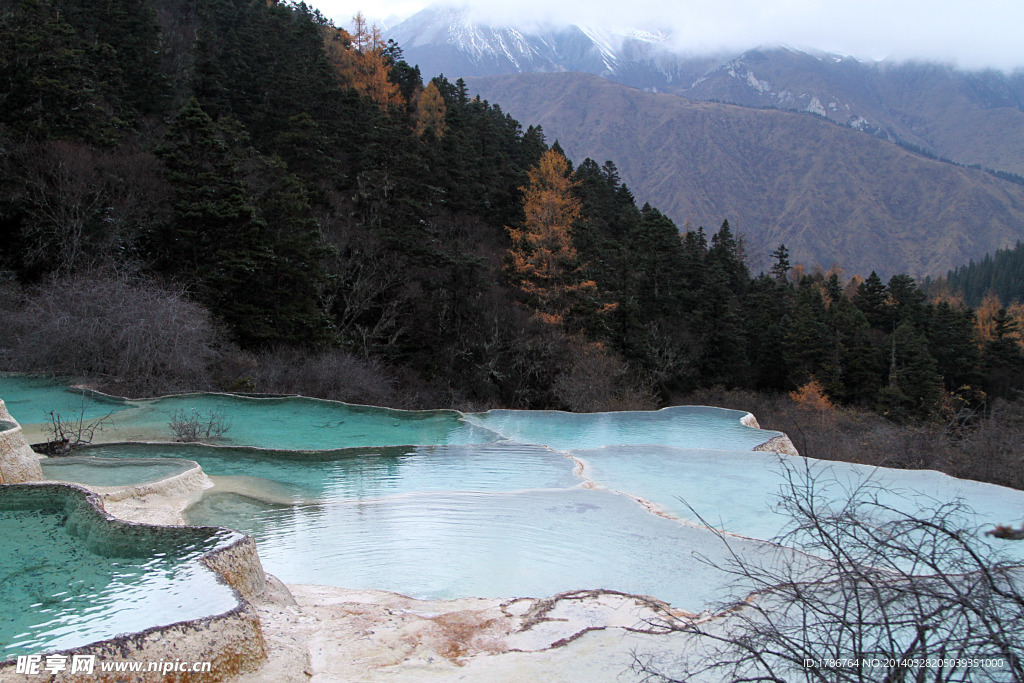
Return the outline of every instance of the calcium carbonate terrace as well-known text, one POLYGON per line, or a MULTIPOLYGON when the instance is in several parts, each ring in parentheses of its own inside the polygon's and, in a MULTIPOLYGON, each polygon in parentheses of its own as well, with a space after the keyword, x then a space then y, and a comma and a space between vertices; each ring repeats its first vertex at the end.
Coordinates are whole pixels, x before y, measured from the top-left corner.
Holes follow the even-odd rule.
MULTIPOLYGON (((697 613, 732 593, 732 577, 719 569, 734 551, 748 555, 778 550, 766 541, 781 533, 785 520, 773 512, 773 502, 785 475, 779 455, 754 449, 781 434, 745 426, 743 412, 701 407, 680 407, 651 412, 580 415, 555 412, 493 411, 473 415, 449 411, 399 411, 300 398, 260 398, 199 394, 133 401, 65 390, 57 381, 21 377, 0 377, 0 394, 30 436, 44 435, 48 410, 80 412, 93 419, 112 413, 96 445, 78 450, 72 458, 43 460, 44 477, 99 487, 140 485, 183 472, 196 462, 214 485, 194 496, 183 515, 187 523, 233 528, 255 538, 264 568, 288 584, 314 584, 390 591, 417 598, 546 596, 572 589, 598 588, 656 597, 680 609, 697 613), (180 412, 222 416, 230 428, 216 446, 171 443, 170 418, 180 412), (732 535, 727 548, 719 535, 701 525, 694 512, 732 535)), ((959 497, 975 509, 978 528, 1024 517, 1024 492, 955 479, 935 472, 890 470, 788 457, 788 461, 836 479, 835 495, 869 478, 888 492, 887 502, 909 511, 959 497)), ((6 658, 20 647, 12 636, 0 635, 6 658)), ((39 598, 59 605, 57 594, 39 598)))
POLYGON ((0 536, 3 546, 0 556, 0 604, 6 617, 0 620, 0 636, 4 657, 72 648, 165 624, 193 620, 228 612, 238 606, 238 596, 231 587, 218 580, 217 574, 199 561, 204 555, 237 541, 241 534, 224 529, 174 528, 131 525, 110 520, 88 503, 86 494, 78 489, 42 485, 0 486, 0 536))

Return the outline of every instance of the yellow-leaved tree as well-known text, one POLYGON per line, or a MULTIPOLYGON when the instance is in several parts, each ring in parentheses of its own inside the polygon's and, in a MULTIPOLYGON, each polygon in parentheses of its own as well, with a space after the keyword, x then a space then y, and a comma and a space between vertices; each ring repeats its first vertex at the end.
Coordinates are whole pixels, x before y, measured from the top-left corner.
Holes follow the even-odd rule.
POLYGON ((379 29, 375 26, 368 29, 364 17, 359 13, 353 18, 354 34, 329 25, 323 27, 323 39, 326 55, 342 87, 351 87, 378 104, 383 110, 391 105, 400 106, 405 104, 398 85, 388 80, 388 70, 384 54, 384 46, 379 29))
POLYGON ((444 99, 436 85, 432 79, 420 94, 416 103, 416 124, 415 131, 418 136, 422 136, 429 130, 433 130, 435 137, 442 138, 446 129, 446 107, 444 99))
POLYGON ((572 194, 575 183, 570 174, 568 161, 559 151, 552 149, 543 154, 538 165, 528 172, 529 184, 523 188, 525 220, 522 229, 507 227, 513 245, 508 254, 506 273, 510 281, 526 295, 528 303, 542 320, 551 324, 561 324, 572 307, 586 297, 596 294, 596 282, 583 279, 577 253, 572 243, 571 228, 581 211, 581 202, 572 194))

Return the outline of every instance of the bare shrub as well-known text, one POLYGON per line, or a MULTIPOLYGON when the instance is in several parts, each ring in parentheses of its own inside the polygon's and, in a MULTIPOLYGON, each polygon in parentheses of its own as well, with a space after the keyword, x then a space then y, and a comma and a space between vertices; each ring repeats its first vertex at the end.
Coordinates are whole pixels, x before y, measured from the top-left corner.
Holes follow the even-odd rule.
POLYGON ((91 444, 97 431, 102 431, 103 425, 114 413, 110 413, 97 419, 86 420, 84 416, 85 410, 85 403, 83 394, 82 408, 74 415, 66 417, 55 411, 49 411, 48 443, 41 445, 34 445, 34 449, 48 455, 65 455, 76 448, 91 444))
POLYGON ((25 214, 23 233, 24 243, 20 256, 26 265, 41 271, 64 274, 123 262, 134 254, 133 243, 141 225, 153 222, 165 204, 166 192, 156 158, 129 145, 114 152, 99 151, 79 143, 52 139, 46 143, 21 145, 13 153, 12 160, 18 166, 10 197, 25 214))
POLYGON ((651 627, 693 635, 697 654, 684 662, 662 663, 651 657, 635 654, 633 668, 648 680, 871 681, 1024 681, 1024 569, 981 541, 980 530, 971 524, 971 511, 959 501, 943 503, 909 514, 883 502, 883 491, 868 481, 849 491, 829 490, 838 485, 808 471, 789 467, 777 508, 789 516, 790 527, 776 542, 820 558, 818 562, 780 550, 772 555, 747 557, 734 552, 724 570, 736 576, 738 585, 755 586, 754 595, 741 594, 716 609, 714 618, 695 621, 666 616, 651 627))
POLYGON ((113 391, 127 395, 143 395, 209 388, 209 368, 220 356, 217 330, 208 312, 201 306, 186 299, 182 290, 169 288, 153 281, 108 275, 93 274, 56 279, 27 292, 21 306, 7 314, 8 325, 5 331, 8 370, 43 372, 97 378, 113 391))
POLYGON ((176 441, 185 443, 206 442, 220 438, 231 428, 224 413, 218 409, 208 414, 204 414, 194 409, 190 411, 182 409, 175 411, 168 425, 174 434, 176 441))
POLYGON ((652 388, 640 382, 626 363, 601 345, 590 343, 579 343, 574 345, 575 356, 570 366, 555 378, 552 388, 555 398, 560 405, 574 412, 592 412, 622 410, 641 410, 657 408, 657 399, 652 388))
POLYGON ((953 441, 957 456, 954 469, 950 473, 955 476, 968 477, 1000 484, 1024 490, 1024 400, 1010 402, 999 399, 991 405, 989 415, 979 423, 978 428, 964 438, 953 441))
POLYGON ((333 349, 312 352, 299 349, 281 349, 258 355, 251 377, 252 388, 263 393, 294 394, 361 404, 394 406, 403 404, 403 398, 396 388, 396 381, 384 365, 372 360, 365 360, 343 350, 333 349))
POLYGON ((328 268, 333 273, 332 284, 322 292, 324 309, 332 311, 338 336, 351 342, 360 353, 368 353, 371 349, 392 348, 408 331, 410 307, 414 306, 417 293, 409 281, 407 265, 399 258, 387 252, 372 233, 341 222, 328 216, 322 216, 326 242, 337 249, 328 268))

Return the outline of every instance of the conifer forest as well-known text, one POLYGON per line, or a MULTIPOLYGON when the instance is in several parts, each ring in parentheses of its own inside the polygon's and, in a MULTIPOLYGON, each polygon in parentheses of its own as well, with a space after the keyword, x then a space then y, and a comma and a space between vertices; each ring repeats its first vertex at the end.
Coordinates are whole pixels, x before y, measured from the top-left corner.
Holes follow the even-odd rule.
POLYGON ((585 411, 660 407, 698 391, 748 391, 879 416, 896 425, 937 425, 956 434, 1024 387, 1020 318, 1009 300, 969 309, 951 285, 922 287, 909 275, 846 274, 791 263, 784 244, 762 258, 770 267, 753 274, 744 242, 723 215, 721 225, 680 227, 652 205, 639 206, 611 160, 568 160, 556 141, 443 76, 426 82, 397 46, 359 18, 348 28, 336 27, 310 6, 265 0, 1 0, 0 9, 0 291, 11 322, 0 333, 0 363, 5 370, 55 372, 90 377, 113 392, 134 395, 192 389, 305 394, 403 407, 525 408, 585 411))

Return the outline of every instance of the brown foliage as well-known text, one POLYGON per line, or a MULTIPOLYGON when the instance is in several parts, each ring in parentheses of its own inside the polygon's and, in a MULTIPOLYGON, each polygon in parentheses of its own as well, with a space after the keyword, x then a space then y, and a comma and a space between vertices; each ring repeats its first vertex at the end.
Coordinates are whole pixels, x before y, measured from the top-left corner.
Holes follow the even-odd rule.
POLYGON ((431 81, 421 92, 416 102, 416 124, 415 131, 418 136, 422 136, 429 130, 433 130, 434 134, 439 138, 444 136, 446 129, 445 119, 446 115, 446 106, 443 98, 435 83, 431 81))
POLYGON ((993 339, 995 332, 995 319, 999 311, 1003 307, 998 298, 994 293, 989 293, 984 298, 980 306, 975 310, 976 318, 976 335, 980 343, 983 344, 993 339))
POLYGON ((506 271, 512 283, 526 295, 531 305, 543 321, 553 324, 561 323, 573 304, 585 294, 596 291, 596 283, 582 280, 575 248, 572 243, 570 231, 581 210, 581 203, 572 193, 575 183, 570 177, 568 160, 556 150, 549 150, 542 156, 538 166, 529 171, 529 185, 520 189, 524 193, 523 205, 526 218, 523 229, 507 228, 513 243, 508 255, 509 260, 506 271))
POLYGON ((356 16, 355 36, 340 28, 326 26, 323 30, 323 40, 326 54, 341 86, 353 88, 376 103, 384 110, 391 106, 404 106, 405 103, 397 85, 388 80, 388 68, 384 60, 382 41, 377 27, 367 30, 361 14, 356 16))
POLYGON ((822 385, 818 380, 813 379, 789 394, 790 398, 798 405, 813 411, 822 412, 834 409, 834 405, 826 394, 822 385))

